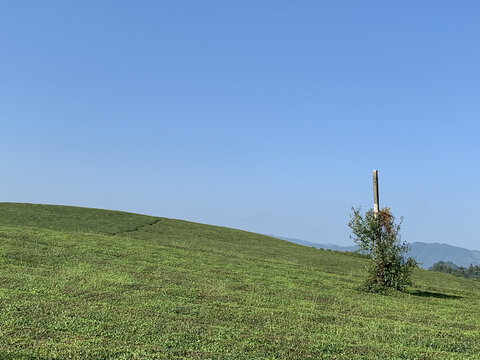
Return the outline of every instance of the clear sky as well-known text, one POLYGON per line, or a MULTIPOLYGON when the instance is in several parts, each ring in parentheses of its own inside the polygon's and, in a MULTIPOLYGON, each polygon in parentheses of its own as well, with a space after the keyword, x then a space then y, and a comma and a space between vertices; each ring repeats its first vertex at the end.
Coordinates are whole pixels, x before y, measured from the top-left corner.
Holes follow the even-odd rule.
POLYGON ((394 214, 404 216, 403 238, 408 241, 442 242, 479 250, 480 156, 480 2, 474 1, 126 1, 1 1, 0 6, 0 201, 64 204, 124 210, 225 226, 324 243, 350 244, 348 222, 351 206, 372 207, 371 170, 379 169, 381 206, 390 205, 394 214))

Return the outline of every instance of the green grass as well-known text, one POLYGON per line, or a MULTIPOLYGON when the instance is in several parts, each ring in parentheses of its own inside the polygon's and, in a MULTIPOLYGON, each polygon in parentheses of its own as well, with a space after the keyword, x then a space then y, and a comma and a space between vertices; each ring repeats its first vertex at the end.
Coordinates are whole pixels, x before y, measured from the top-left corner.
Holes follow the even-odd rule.
POLYGON ((365 293, 359 290, 366 265, 365 258, 300 246, 265 236, 226 228, 119 212, 70 207, 22 204, 0 204, 0 359, 166 359, 182 358, 219 359, 478 359, 480 354, 480 281, 459 278, 444 274, 418 270, 414 274, 415 286, 406 293, 395 292, 389 296, 365 293))

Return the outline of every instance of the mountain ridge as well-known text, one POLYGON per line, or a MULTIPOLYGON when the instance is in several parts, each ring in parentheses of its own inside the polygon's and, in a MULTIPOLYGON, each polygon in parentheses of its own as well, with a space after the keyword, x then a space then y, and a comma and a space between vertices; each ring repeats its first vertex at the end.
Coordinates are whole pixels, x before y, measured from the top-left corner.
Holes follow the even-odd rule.
MULTIPOLYGON (((438 243, 414 242, 409 244, 411 248, 407 255, 416 259, 420 263, 420 267, 427 269, 435 263, 439 261, 451 262, 459 266, 468 267, 470 264, 475 265, 480 265, 480 250, 473 250, 448 244, 438 243)), ((268 235, 270 236, 295 243, 300 245, 322 249, 327 249, 344 252, 351 252, 357 250, 357 246, 353 245, 349 246, 342 246, 328 243, 326 244, 312 242, 300 239, 268 235)))

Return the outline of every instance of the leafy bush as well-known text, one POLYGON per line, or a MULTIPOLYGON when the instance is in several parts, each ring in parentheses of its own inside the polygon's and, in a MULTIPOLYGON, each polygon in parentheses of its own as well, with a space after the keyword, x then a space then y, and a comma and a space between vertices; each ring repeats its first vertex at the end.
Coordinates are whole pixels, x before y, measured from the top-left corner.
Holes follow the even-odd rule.
POLYGON ((359 247, 359 251, 369 254, 372 260, 368 273, 368 277, 365 284, 367 290, 376 292, 385 290, 387 288, 393 288, 399 290, 404 290, 407 285, 411 285, 411 274, 414 268, 417 264, 415 260, 411 258, 405 258, 405 254, 409 249, 408 244, 400 239, 399 233, 401 225, 402 219, 399 224, 395 224, 395 218, 391 213, 389 208, 383 208, 376 214, 371 208, 363 216, 360 209, 352 208, 353 213, 350 219, 349 226, 352 230, 353 236, 350 236, 359 247))

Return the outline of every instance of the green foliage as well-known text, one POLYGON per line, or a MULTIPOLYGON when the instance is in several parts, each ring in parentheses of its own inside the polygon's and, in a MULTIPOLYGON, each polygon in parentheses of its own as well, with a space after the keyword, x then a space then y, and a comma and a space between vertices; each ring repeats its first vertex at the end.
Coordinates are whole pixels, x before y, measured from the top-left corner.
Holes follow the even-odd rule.
POLYGON ((476 279, 480 279, 480 265, 475 265, 474 267, 471 263, 468 268, 457 265, 450 262, 439 261, 431 266, 428 270, 435 271, 450 274, 460 277, 476 279))
POLYGON ((0 359, 345 359, 477 359, 480 352, 480 282, 414 268, 415 288, 385 296, 358 291, 364 275, 360 270, 367 264, 367 259, 332 251, 322 251, 248 232, 169 219, 137 216, 132 218, 130 214, 89 209, 43 206, 36 217, 32 206, 16 204, 10 208, 6 205, 0 206, 0 219, 5 219, 7 210, 12 223, 0 220, 0 359))
POLYGON ((390 288, 400 290, 404 290, 407 285, 411 285, 411 275, 413 270, 416 266, 416 262, 411 258, 405 259, 404 255, 408 250, 408 244, 400 239, 399 232, 402 223, 396 224, 394 216, 391 213, 389 208, 385 208, 376 213, 372 209, 366 212, 363 217, 360 209, 352 208, 353 213, 348 225, 352 230, 353 236, 350 236, 359 247, 359 251, 367 253, 371 255, 372 261, 370 265, 366 282, 366 286, 367 290, 377 292, 390 288))

